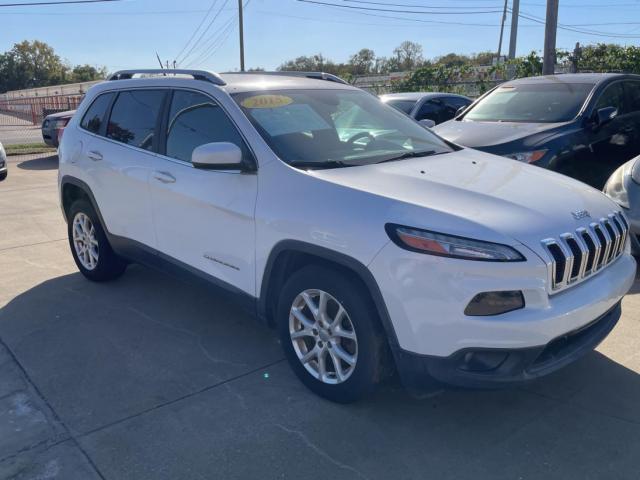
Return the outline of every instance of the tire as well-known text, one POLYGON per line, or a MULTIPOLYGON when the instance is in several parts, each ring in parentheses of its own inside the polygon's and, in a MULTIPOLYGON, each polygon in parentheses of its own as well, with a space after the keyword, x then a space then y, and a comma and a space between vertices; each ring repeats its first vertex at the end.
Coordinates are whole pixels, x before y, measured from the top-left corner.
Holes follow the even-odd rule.
POLYGON ((89 280, 99 282, 114 280, 122 275, 126 269, 127 263, 114 252, 109 243, 98 216, 90 203, 84 199, 74 201, 68 212, 68 235, 69 243, 74 260, 81 273, 89 280), (79 228, 78 232, 87 230, 92 233, 91 237, 79 235, 74 240, 74 228, 79 228), (82 249, 81 245, 87 245, 92 244, 89 248, 82 249), (88 223, 83 223, 83 220, 88 220, 88 223))
POLYGON ((6 172, 5 170, 4 172, 0 173, 0 181, 2 181, 6 179, 8 174, 7 170, 6 172))
POLYGON ((340 271, 320 266, 310 265, 294 273, 285 283, 280 293, 277 311, 277 329, 288 362, 301 382, 319 396, 338 403, 351 403, 373 392, 382 371, 383 340, 369 295, 361 285, 340 271), (322 295, 326 300, 327 316, 314 315, 307 300, 317 308, 322 295), (340 325, 333 323, 332 327, 326 328, 337 316, 341 306, 345 313, 341 318, 340 325), (324 375, 321 374, 320 354, 324 356, 324 375), (303 364, 305 354, 313 358, 303 364), (299 337, 294 340, 291 333, 292 329, 299 337), (354 360, 353 366, 342 359, 354 360), (300 313, 307 323, 300 321, 300 313), (335 361, 340 365, 337 369, 335 361))

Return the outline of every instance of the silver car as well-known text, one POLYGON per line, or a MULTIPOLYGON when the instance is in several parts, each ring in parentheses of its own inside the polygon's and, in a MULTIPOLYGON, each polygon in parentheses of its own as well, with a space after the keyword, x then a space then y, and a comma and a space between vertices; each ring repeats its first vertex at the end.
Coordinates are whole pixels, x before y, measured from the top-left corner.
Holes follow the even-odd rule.
POLYGON ((7 160, 6 153, 3 146, 1 142, 0 143, 0 181, 6 179, 8 171, 7 166, 7 160))
POLYGON ((631 244, 634 255, 640 256, 640 155, 624 164, 615 171, 609 179, 604 188, 604 193, 606 194, 622 207, 630 223, 631 231, 631 244))

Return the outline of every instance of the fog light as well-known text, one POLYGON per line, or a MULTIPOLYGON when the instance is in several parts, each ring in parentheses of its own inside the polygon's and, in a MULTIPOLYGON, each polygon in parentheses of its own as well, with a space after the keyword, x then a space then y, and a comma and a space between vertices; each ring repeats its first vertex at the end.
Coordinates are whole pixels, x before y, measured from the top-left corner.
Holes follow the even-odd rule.
POLYGON ((477 295, 471 300, 464 311, 465 315, 472 316, 488 316, 497 315, 524 308, 525 304, 524 298, 521 291, 503 291, 501 292, 484 292, 477 295))
POLYGON ((504 362, 508 355, 508 353, 496 351, 477 351, 473 352, 469 352, 464 355, 464 361, 460 368, 465 371, 474 372, 485 372, 494 370, 500 366, 504 362))

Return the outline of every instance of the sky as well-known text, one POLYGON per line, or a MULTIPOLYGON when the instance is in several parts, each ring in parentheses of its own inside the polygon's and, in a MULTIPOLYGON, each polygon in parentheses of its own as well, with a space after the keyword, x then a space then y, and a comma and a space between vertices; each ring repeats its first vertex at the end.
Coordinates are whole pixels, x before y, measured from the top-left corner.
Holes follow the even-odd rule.
MULTIPOLYGON (((497 49, 504 0, 371 0, 311 0, 340 7, 297 0, 243 0, 247 3, 244 13, 246 66, 274 69, 287 59, 319 53, 337 62, 345 61, 361 48, 371 48, 378 56, 390 56, 397 45, 406 39, 421 44, 427 59, 453 52, 466 54, 497 49)), ((156 51, 164 61, 177 59, 180 67, 199 68, 217 71, 230 71, 239 69, 239 47, 237 23, 237 0, 125 0, 106 3, 38 6, 2 7, 6 3, 26 3, 30 0, 0 0, 0 52, 23 40, 41 40, 51 45, 61 57, 70 63, 106 66, 109 71, 130 68, 156 68, 156 51)), ((612 42, 627 45, 640 45, 640 0, 560 0, 559 24, 566 27, 558 31, 557 47, 572 49, 576 43, 612 42)), ((518 55, 543 48, 544 26, 521 17, 517 47, 518 55)), ((534 18, 544 18, 546 0, 521 0, 521 14, 534 18)), ((503 53, 508 50, 510 18, 507 18, 503 53)))

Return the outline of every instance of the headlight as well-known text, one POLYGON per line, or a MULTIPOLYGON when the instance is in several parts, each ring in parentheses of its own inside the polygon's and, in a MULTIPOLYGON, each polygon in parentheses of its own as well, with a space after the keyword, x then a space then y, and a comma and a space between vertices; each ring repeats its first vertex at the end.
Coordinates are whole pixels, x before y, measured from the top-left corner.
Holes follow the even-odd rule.
POLYGON ((624 182, 625 177, 629 170, 629 165, 625 164, 616 170, 607 182, 604 188, 604 193, 622 207, 627 209, 630 208, 628 194, 624 182))
POLYGON ((548 150, 545 149, 541 150, 532 151, 524 152, 520 152, 508 154, 503 156, 522 162, 527 163, 534 163, 538 161, 544 157, 548 150))
POLYGON ((444 234, 392 224, 387 224, 386 231, 393 242, 400 247, 407 250, 438 256, 479 261, 512 262, 525 261, 524 256, 510 246, 444 234))

